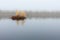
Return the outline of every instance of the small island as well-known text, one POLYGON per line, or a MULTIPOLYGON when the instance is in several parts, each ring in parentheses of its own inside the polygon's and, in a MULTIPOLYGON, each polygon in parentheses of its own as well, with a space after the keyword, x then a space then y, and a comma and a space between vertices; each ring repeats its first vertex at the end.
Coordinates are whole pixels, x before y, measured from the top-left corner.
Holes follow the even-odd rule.
POLYGON ((22 20, 26 19, 26 13, 21 11, 19 14, 18 10, 16 10, 16 15, 11 17, 13 20, 22 20))

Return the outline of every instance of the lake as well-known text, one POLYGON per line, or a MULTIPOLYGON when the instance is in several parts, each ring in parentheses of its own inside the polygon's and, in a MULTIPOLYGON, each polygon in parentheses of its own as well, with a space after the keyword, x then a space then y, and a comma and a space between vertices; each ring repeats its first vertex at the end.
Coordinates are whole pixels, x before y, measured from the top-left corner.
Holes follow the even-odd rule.
POLYGON ((24 20, 18 20, 20 21, 10 19, 8 18, 1 18, 0 21, 0 40, 60 40, 60 18, 28 18, 24 20))

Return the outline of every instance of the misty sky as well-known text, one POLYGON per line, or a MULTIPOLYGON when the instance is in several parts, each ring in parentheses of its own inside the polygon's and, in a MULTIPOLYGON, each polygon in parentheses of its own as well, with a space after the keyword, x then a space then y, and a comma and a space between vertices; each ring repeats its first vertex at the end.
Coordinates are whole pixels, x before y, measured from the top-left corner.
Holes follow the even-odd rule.
POLYGON ((43 10, 50 10, 48 11, 55 10, 60 10, 60 0, 0 0, 0 9, 3 10, 17 10, 15 9, 22 10, 35 10, 33 11, 38 10, 40 10, 38 11, 43 10))

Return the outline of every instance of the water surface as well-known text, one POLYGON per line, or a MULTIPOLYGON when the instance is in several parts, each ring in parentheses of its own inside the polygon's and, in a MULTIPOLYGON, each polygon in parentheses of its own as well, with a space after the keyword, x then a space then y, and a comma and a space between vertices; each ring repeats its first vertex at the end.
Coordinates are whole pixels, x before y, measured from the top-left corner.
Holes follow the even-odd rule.
POLYGON ((30 19, 28 18, 24 20, 19 20, 19 21, 5 18, 1 18, 3 19, 0 19, 0 40, 56 40, 60 39, 60 19, 58 18, 46 18, 44 19, 45 18, 40 18, 36 19, 34 18, 30 19))

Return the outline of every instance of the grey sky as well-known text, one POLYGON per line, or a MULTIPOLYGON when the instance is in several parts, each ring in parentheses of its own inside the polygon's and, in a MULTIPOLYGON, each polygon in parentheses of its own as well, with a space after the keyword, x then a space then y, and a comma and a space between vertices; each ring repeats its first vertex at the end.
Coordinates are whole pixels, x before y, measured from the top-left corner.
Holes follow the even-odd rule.
POLYGON ((60 10, 60 0, 0 0, 0 9, 5 10, 17 10, 15 9, 22 10, 60 10))

